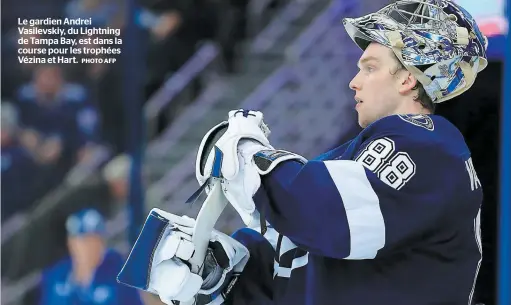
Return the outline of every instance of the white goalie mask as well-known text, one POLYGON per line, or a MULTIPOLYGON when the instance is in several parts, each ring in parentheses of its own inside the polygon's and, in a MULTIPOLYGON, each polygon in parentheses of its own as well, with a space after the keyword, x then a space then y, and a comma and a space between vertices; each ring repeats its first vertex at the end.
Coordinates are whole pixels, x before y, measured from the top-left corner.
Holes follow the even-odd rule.
POLYGON ((486 57, 487 39, 480 31, 473 17, 464 9, 451 1, 445 0, 400 0, 387 6, 376 12, 359 18, 345 18, 343 22, 348 34, 357 45, 363 50, 372 42, 376 42, 391 48, 397 57, 407 70, 411 72, 423 86, 428 95, 434 103, 440 103, 455 97, 469 89, 473 84, 478 73, 486 67, 488 62, 486 57))

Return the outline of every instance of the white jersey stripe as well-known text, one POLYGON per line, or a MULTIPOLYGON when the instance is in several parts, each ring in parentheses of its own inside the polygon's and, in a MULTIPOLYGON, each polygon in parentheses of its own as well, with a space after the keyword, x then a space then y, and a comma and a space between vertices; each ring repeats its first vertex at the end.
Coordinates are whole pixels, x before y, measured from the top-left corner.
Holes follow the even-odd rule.
POLYGON ((385 226, 383 216, 380 208, 379 199, 372 187, 366 175, 365 169, 361 164, 354 161, 344 160, 324 161, 327 169, 338 190, 345 208, 350 232, 350 255, 345 259, 372 259, 376 257, 378 251, 385 246, 385 226))

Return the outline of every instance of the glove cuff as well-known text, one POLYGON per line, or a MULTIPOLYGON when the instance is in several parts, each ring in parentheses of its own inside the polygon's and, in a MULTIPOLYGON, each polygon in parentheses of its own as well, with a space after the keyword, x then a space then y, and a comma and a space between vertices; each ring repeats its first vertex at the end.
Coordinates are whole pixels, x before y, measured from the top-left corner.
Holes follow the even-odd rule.
MULTIPOLYGON (((199 292, 197 299, 197 304, 200 305, 206 304, 210 305, 217 304, 222 304, 222 301, 226 300, 249 259, 250 255, 248 249, 241 243, 233 238, 215 230, 212 235, 210 243, 210 250, 214 253, 213 258, 216 264, 222 268, 222 273, 217 283, 213 285, 209 285, 208 289, 202 288, 199 292)), ((207 278, 204 282, 208 282, 207 278)))
POLYGON ((214 251, 214 261, 223 269, 223 273, 217 283, 206 289, 202 288, 199 292, 201 294, 212 295, 223 288, 230 280, 228 280, 233 273, 241 273, 243 270, 250 256, 248 249, 243 244, 221 232, 215 231, 212 235, 210 242, 211 249, 214 251))
POLYGON ((254 154, 253 159, 258 171, 260 175, 265 175, 272 171, 276 166, 282 162, 290 160, 295 160, 303 164, 307 163, 307 159, 297 154, 288 151, 280 150, 261 150, 254 154))

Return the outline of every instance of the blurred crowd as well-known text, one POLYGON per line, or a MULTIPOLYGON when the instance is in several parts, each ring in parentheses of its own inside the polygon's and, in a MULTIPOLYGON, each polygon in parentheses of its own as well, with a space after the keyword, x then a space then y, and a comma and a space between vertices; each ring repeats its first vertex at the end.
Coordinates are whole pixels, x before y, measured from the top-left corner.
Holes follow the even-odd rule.
MULTIPOLYGON (((1 210, 2 230, 5 223, 20 214, 29 214, 26 229, 8 239, 2 231, 2 279, 15 281, 35 270, 52 266, 45 275, 58 275, 63 265, 75 262, 88 268, 78 270, 77 279, 102 266, 99 257, 109 251, 105 245, 103 224, 126 200, 128 192, 127 178, 131 162, 126 153, 126 124, 123 113, 123 70, 125 65, 122 54, 114 64, 20 64, 18 58, 19 38, 42 37, 37 35, 21 35, 18 29, 18 18, 92 18, 93 26, 121 29, 120 39, 124 38, 128 21, 135 23, 147 42, 143 47, 146 59, 144 102, 191 57, 204 41, 215 41, 220 47, 223 73, 236 73, 241 44, 247 36, 247 8, 250 0, 138 0, 139 6, 133 20, 127 20, 127 0, 4 0, 2 4, 2 30, 1 165, 2 169, 1 210), (108 150, 111 156, 86 180, 78 184, 62 187, 62 183, 78 165, 88 164, 98 150, 108 150), (83 229, 77 235, 70 224, 77 216, 81 225, 87 223, 87 213, 99 213, 99 221, 87 231, 83 229)), ((496 180, 498 143, 492 135, 498 135, 498 110, 500 83, 493 80, 500 73, 501 63, 490 63, 490 67, 486 70, 469 94, 451 103, 439 105, 438 113, 453 121, 466 137, 473 152, 475 165, 485 189, 485 208, 482 221, 486 256, 481 272, 479 288, 490 299, 494 284, 493 274, 495 250, 496 180)), ((119 260, 115 256, 112 265, 118 270, 119 260)), ((270 6, 277 6, 284 1, 269 1, 270 6)), ((100 289, 98 300, 106 294, 100 289)), ((36 47, 29 42, 24 48, 36 47)), ((47 304, 58 304, 47 298, 47 304)))
MULTIPOLYGON (((18 59, 18 39, 23 38, 52 38, 48 36, 19 34, 18 18, 32 19, 49 17, 58 18, 92 18, 93 27, 121 29, 120 39, 124 36, 127 23, 126 0, 58 0, 44 1, 22 0, 7 0, 3 2, 2 31, 2 71, 2 150, 2 220, 27 209, 51 190, 56 188, 73 166, 89 159, 93 151, 99 147, 106 147, 116 155, 124 152, 125 144, 122 91, 123 57, 119 55, 115 64, 34 64, 20 63, 18 59)), ((147 45, 143 47, 146 56, 145 101, 176 71, 191 57, 203 41, 212 40, 221 46, 223 65, 227 73, 235 71, 238 45, 245 37, 247 0, 142 0, 133 20, 143 34, 147 45)), ((22 47, 27 48, 38 47, 30 41, 22 47)))
MULTIPOLYGON (((72 270, 78 274, 83 266, 88 266, 85 271, 94 273, 104 258, 104 234, 97 243, 84 233, 80 242, 75 242, 81 250, 75 252, 67 224, 72 217, 89 210, 106 220, 125 205, 128 190, 127 181, 131 160, 126 154, 126 123, 124 118, 123 79, 126 61, 122 55, 116 55, 114 64, 38 64, 20 63, 18 48, 39 48, 30 38, 59 38, 55 36, 19 33, 18 19, 71 18, 92 18, 92 27, 120 29, 120 38, 124 40, 129 22, 136 25, 136 29, 142 36, 141 50, 145 57, 143 104, 196 52, 203 42, 212 41, 220 47, 220 73, 235 73, 240 44, 246 37, 247 7, 249 0, 140 0, 132 21, 127 19, 127 0, 5 0, 2 4, 2 46, 1 149, 2 185, 1 191, 2 249, 2 278, 4 283, 13 283, 36 270, 45 269, 52 279, 62 265, 78 263, 72 270), (77 183, 65 183, 77 168, 89 166, 97 151, 107 151, 108 156, 84 180, 77 183), (23 229, 12 232, 3 229, 5 224, 22 218, 23 229), (21 37, 29 40, 22 47, 18 42, 21 37)), ((27 303, 44 302, 44 289, 52 290, 54 285, 64 298, 67 284, 56 281, 49 283, 42 282, 41 291, 27 303)), ((100 293, 99 300, 105 291, 80 291, 83 303, 100 293)), ((113 267, 117 273, 120 260, 115 257, 113 267)), ((50 298, 45 300, 49 304, 62 303, 50 298)), ((83 35, 76 35, 68 38, 83 38, 83 35)), ((80 54, 78 59, 91 55, 80 54)))

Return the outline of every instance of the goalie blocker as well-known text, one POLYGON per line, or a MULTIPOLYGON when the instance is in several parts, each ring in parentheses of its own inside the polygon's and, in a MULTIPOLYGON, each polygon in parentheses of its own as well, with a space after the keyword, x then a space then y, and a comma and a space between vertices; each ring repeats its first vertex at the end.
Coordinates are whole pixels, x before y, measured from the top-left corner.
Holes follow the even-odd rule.
POLYGON ((191 240, 195 222, 192 218, 174 215, 158 209, 153 209, 147 218, 140 234, 125 264, 117 277, 119 283, 158 295, 165 304, 175 304, 176 301, 187 302, 196 297, 196 304, 220 304, 224 302, 249 258, 248 250, 240 243, 234 239, 222 233, 215 230, 211 233, 210 243, 204 263, 204 270, 202 276, 192 273, 188 261, 193 256, 194 246, 191 240))

